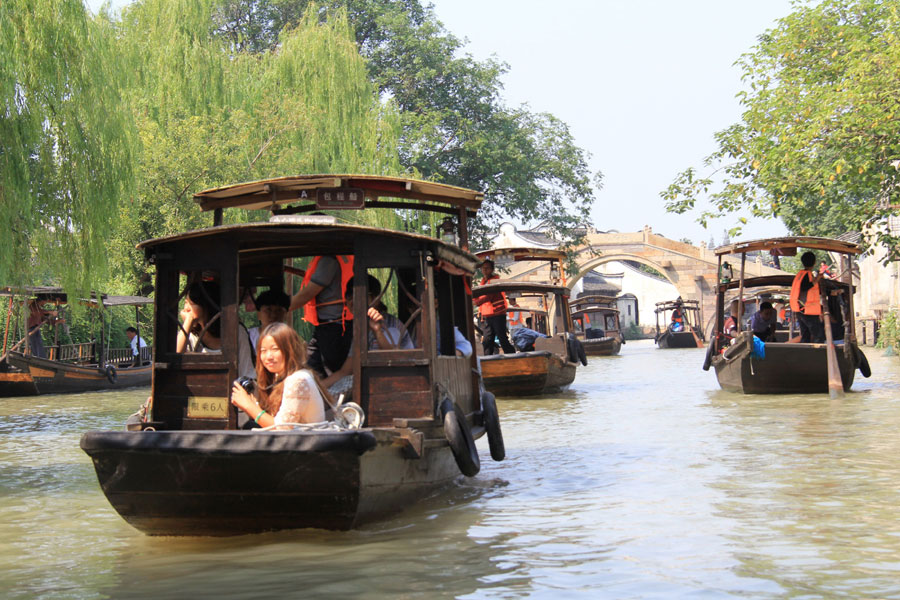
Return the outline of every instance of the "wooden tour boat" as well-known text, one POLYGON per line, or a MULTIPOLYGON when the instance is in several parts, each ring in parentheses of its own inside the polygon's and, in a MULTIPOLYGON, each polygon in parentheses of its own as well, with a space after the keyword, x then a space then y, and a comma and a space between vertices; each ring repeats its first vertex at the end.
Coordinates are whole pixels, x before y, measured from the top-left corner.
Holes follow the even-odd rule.
POLYGON ((141 243, 149 261, 156 266, 156 356, 151 399, 145 415, 123 431, 87 432, 80 445, 92 459, 103 491, 118 513, 141 532, 160 535, 230 535, 289 528, 349 529, 399 511, 436 490, 479 472, 480 464, 474 440, 487 433, 492 458, 501 461, 505 454, 494 397, 482 390, 475 356, 455 355, 454 326, 474 341, 469 281, 478 259, 467 251, 467 218, 480 208, 482 193, 413 179, 359 175, 305 175, 241 184, 200 192, 194 196, 202 209, 215 211, 214 227, 141 243), (415 343, 413 349, 369 350, 366 343, 353 344, 351 400, 365 412, 361 427, 328 424, 269 431, 239 429, 239 412, 230 402, 231 387, 238 374, 238 306, 242 291, 256 286, 284 289, 286 280, 315 255, 353 256, 353 339, 367 340, 367 275, 379 276, 385 286, 379 300, 391 307, 415 343), (220 298, 213 298, 221 324, 221 353, 175 352, 179 308, 186 284, 201 279, 219 282, 220 298), (339 222, 332 216, 304 214, 319 210, 386 208, 416 218, 419 211, 445 213, 444 232, 459 236, 459 246, 424 235, 339 222), (268 209, 274 214, 268 222, 222 226, 223 208, 268 209))
MULTIPOLYGON (((508 261, 545 261, 550 263, 551 283, 537 283, 505 280, 476 287, 472 291, 473 296, 477 296, 501 292, 524 303, 514 309, 523 309, 536 303, 538 309, 547 309, 546 330, 535 330, 546 336, 535 339, 533 350, 479 357, 480 365, 485 388, 498 396, 521 396, 545 394, 562 390, 574 381, 577 363, 588 364, 582 343, 574 336, 568 301, 570 290, 565 284, 562 263, 566 256, 564 252, 556 250, 527 248, 502 248, 480 252, 476 256, 483 261, 489 258, 499 264, 508 261)), ((540 327, 540 320, 534 320, 535 327, 540 327)))
POLYGON ((702 331, 700 325, 700 313, 699 300, 683 300, 679 297, 676 301, 657 302, 655 310, 656 318, 656 334, 655 341, 659 349, 674 348, 700 348, 704 347, 702 331), (675 311, 680 311, 683 319, 679 326, 671 319, 675 311))
POLYGON ((741 242, 717 248, 715 252, 719 257, 719 276, 715 328, 716 334, 709 346, 703 368, 714 368, 720 387, 730 391, 767 394, 828 393, 835 398, 851 388, 857 368, 867 377, 871 374, 867 360, 856 343, 851 275, 852 257, 862 250, 857 244, 832 239, 811 237, 785 237, 741 242), (731 340, 724 333, 726 293, 737 290, 737 300, 746 303, 748 298, 763 291, 765 296, 789 298, 794 274, 784 274, 756 277, 745 277, 746 253, 767 251, 778 256, 796 256, 798 249, 827 251, 840 260, 841 279, 819 279, 821 305, 824 321, 834 323, 832 327, 825 327, 826 343, 800 343, 793 324, 787 335, 776 333, 776 340, 787 340, 763 343, 763 357, 759 357, 759 342, 749 330, 746 318, 737 319, 737 335, 731 340), (723 256, 741 255, 740 277, 735 281, 727 262, 723 264, 723 256))
POLYGON ((140 323, 138 307, 153 303, 152 299, 136 296, 115 296, 101 295, 80 301, 86 304, 99 318, 96 322, 100 337, 88 341, 63 343, 60 337, 61 315, 68 303, 67 294, 59 287, 30 287, 20 288, 0 287, 0 297, 8 297, 7 317, 3 337, 3 351, 0 355, 0 397, 87 392, 143 386, 149 386, 151 377, 150 348, 142 348, 140 360, 135 360, 131 347, 110 348, 105 310, 121 307, 135 307, 135 326, 140 336, 140 323), (57 317, 52 320, 54 341, 38 354, 33 354, 29 336, 40 336, 40 325, 31 331, 26 331, 28 305, 33 301, 42 306, 53 304, 57 317), (15 343, 8 346, 11 326, 15 343), (17 306, 23 310, 14 311, 17 306))
POLYGON ((621 327, 619 315, 615 296, 591 295, 583 295, 571 302, 572 316, 576 331, 576 335, 581 342, 587 356, 605 356, 618 355, 625 340, 621 327))

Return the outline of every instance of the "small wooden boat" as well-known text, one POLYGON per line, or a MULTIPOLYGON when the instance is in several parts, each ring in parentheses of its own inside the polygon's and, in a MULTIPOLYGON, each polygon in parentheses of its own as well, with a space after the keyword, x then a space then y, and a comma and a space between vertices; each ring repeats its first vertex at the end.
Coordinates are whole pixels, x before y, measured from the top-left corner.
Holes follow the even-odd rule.
POLYGON ((617 355, 625 342, 624 335, 621 329, 618 310, 614 296, 592 295, 583 295, 571 302, 572 316, 576 331, 576 336, 582 342, 586 356, 606 356, 617 355))
POLYGON ((473 296, 477 296, 501 292, 516 299, 520 306, 514 307, 521 310, 534 305, 538 310, 546 308, 548 329, 539 333, 548 337, 538 337, 534 342, 534 350, 479 357, 485 389, 499 396, 521 396, 546 394, 562 390, 574 381, 577 363, 587 364, 584 348, 574 335, 568 301, 570 290, 565 284, 561 266, 566 253, 556 250, 525 248, 502 248, 477 253, 480 260, 491 259, 500 265, 508 261, 542 261, 550 263, 550 276, 552 283, 540 283, 506 280, 476 287, 472 291, 473 296))
POLYGON ((829 393, 834 397, 851 388, 857 368, 867 377, 871 374, 867 360, 856 343, 850 269, 852 256, 862 251, 858 245, 833 239, 810 237, 787 237, 741 242, 718 248, 720 281, 717 293, 716 335, 709 345, 703 369, 714 368, 720 386, 724 389, 737 392, 770 394, 829 393), (790 289, 795 276, 791 274, 745 277, 746 253, 766 251, 779 256, 795 256, 798 249, 824 250, 840 258, 842 280, 822 279, 818 282, 824 320, 834 324, 825 328, 826 343, 800 343, 789 332, 790 341, 761 342, 748 329, 746 319, 737 319, 737 333, 732 339, 724 334, 725 293, 737 291, 737 301, 742 302, 763 290, 770 296, 790 297, 790 289), (723 268, 723 255, 741 254, 741 272, 737 281, 723 268))
POLYGON ((668 301, 656 303, 656 343, 659 349, 674 348, 702 348, 704 344, 700 324, 700 315, 699 300, 684 300, 680 298, 674 301, 668 301), (673 318, 679 311, 681 315, 681 320, 676 322, 673 318))
POLYGON ((194 195, 203 210, 215 210, 214 227, 141 243, 156 272, 156 355, 151 400, 145 414, 123 431, 87 432, 80 445, 93 461, 102 490, 118 513, 140 531, 155 535, 231 535, 287 528, 349 529, 407 508, 422 497, 479 471, 480 463, 474 440, 487 433, 492 458, 500 461, 505 454, 494 397, 482 389, 475 355, 456 356, 454 327, 474 341, 472 306, 467 291, 478 261, 467 249, 467 218, 477 210, 483 198, 480 192, 411 179, 362 175, 308 175, 268 180, 213 189, 194 195), (242 290, 256 286, 284 288, 286 279, 314 255, 353 256, 353 337, 367 340, 367 276, 386 278, 380 300, 391 306, 414 342, 414 349, 369 350, 366 343, 354 343, 352 399, 366 415, 360 428, 334 426, 273 431, 239 430, 239 412, 230 402, 232 383, 238 377, 238 306, 242 290), (175 352, 182 278, 217 281, 220 297, 212 299, 221 319, 222 349, 217 353, 175 352), (334 217, 303 214, 319 210, 379 208, 455 214, 444 219, 444 234, 459 235, 458 245, 418 234, 339 222, 334 217), (223 208, 269 209, 275 214, 269 222, 222 226, 223 208))
POLYGON ((87 392, 145 386, 149 385, 151 376, 150 348, 142 348, 141 361, 134 361, 131 347, 110 348, 104 311, 119 307, 135 307, 135 324, 140 336, 140 321, 137 307, 152 304, 152 299, 136 296, 117 296, 101 295, 80 301, 98 313, 99 342, 96 337, 90 341, 63 344, 59 332, 62 317, 54 321, 54 344, 47 347, 44 355, 34 354, 29 343, 29 334, 41 335, 39 331, 26 332, 21 314, 13 315, 13 308, 36 301, 42 305, 53 304, 56 313, 61 313, 68 303, 67 294, 60 288, 46 287, 0 288, 0 297, 8 297, 7 325, 4 332, 3 352, 0 356, 0 397, 87 392), (15 319, 14 338, 20 339, 7 349, 11 323, 15 319))

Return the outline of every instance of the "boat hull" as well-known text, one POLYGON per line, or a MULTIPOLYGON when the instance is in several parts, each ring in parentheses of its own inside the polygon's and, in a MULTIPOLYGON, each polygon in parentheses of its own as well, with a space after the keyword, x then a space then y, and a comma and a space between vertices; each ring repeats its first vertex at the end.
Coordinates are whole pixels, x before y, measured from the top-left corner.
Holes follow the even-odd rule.
POLYGON ((587 356, 607 356, 619 354, 622 344, 618 338, 614 337, 603 337, 605 338, 585 339, 580 340, 587 356))
POLYGON ((656 342, 659 348, 663 349, 676 348, 696 348, 700 347, 694 334, 689 331, 674 332, 670 331, 665 331, 657 338, 656 342))
POLYGON ((85 366, 59 362, 14 352, 9 354, 6 361, 8 365, 5 369, 0 368, 0 397, 28 395, 74 393, 149 386, 152 374, 151 365, 136 367, 116 367, 115 381, 111 381, 105 371, 101 370, 95 365, 85 366))
POLYGON ((534 351, 481 357, 480 362, 485 389, 499 396, 515 396, 536 395, 560 391, 572 383, 576 374, 576 365, 563 359, 550 351, 534 351))
MULTIPOLYGON (((752 394, 781 394, 828 393, 828 377, 825 344, 777 343, 765 343, 765 359, 753 358, 749 348, 729 348, 724 355, 715 356, 712 361, 719 384, 724 390, 752 394)), ((852 345, 846 348, 842 345, 836 347, 836 356, 844 390, 849 390, 853 384, 855 373, 860 361, 858 349, 852 345)))
POLYGON ((263 432, 243 431, 159 431, 89 432, 83 435, 80 446, 92 458, 101 487, 110 502, 123 518, 140 531, 152 535, 226 536, 294 528, 350 529, 403 509, 416 499, 454 481, 461 475, 447 444, 427 448, 420 459, 409 456, 393 435, 381 435, 375 430, 345 431, 327 430, 263 432))

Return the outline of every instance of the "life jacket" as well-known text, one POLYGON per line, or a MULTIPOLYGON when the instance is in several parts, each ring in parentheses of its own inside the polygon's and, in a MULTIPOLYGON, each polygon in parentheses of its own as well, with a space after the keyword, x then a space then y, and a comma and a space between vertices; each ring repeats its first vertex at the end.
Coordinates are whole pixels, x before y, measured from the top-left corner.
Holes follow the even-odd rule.
POLYGON ((808 277, 812 282, 813 276, 811 271, 804 269, 796 274, 791 286, 790 301, 792 312, 796 314, 801 313, 808 315, 820 315, 821 311, 819 287, 816 283, 807 290, 805 298, 801 298, 801 284, 804 277, 808 277))
MULTIPOLYGON (((346 305, 345 299, 347 282, 353 277, 353 269, 354 257, 349 255, 337 255, 335 258, 340 266, 341 272, 341 281, 340 286, 342 299, 316 305, 315 298, 308 301, 304 306, 304 320, 315 326, 320 324, 318 317, 317 310, 318 306, 326 306, 340 302, 342 305, 342 315, 341 319, 342 323, 353 318, 352 313, 346 305)), ((316 256, 309 265, 302 281, 302 288, 310 283, 311 278, 315 271, 321 256, 316 256)))
POLYGON ((514 327, 521 326, 525 326, 525 319, 522 310, 511 310, 507 312, 507 324, 510 329, 514 327))
POLYGON ((680 311, 673 311, 672 315, 671 320, 674 323, 678 323, 682 325, 683 325, 684 322, 683 315, 680 311))
MULTIPOLYGON (((479 304, 479 311, 482 318, 505 314, 507 310, 507 301, 503 292, 482 295, 478 298, 486 298, 486 301, 479 304)), ((487 278, 482 280, 481 285, 489 284, 491 280, 501 278, 495 273, 487 278)))

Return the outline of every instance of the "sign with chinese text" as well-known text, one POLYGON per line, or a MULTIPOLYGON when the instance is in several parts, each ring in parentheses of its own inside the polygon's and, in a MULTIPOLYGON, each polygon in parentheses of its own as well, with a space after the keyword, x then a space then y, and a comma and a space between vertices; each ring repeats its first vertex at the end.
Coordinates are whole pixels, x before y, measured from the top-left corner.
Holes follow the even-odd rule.
POLYGON ((365 192, 360 188, 317 188, 316 207, 324 210, 347 209, 364 209, 365 192))
POLYGON ((208 418, 227 419, 229 402, 228 398, 220 397, 188 397, 187 416, 190 418, 208 418))

